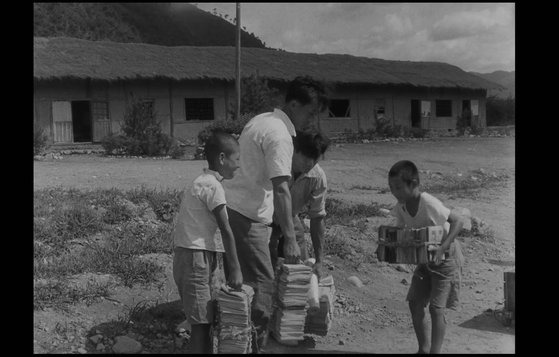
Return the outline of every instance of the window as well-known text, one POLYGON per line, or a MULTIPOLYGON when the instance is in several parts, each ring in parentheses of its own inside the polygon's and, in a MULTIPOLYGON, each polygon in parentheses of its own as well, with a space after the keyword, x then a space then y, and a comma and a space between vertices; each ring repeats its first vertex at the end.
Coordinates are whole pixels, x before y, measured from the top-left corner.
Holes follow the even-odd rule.
POLYGON ((421 101, 421 111, 422 117, 430 117, 431 115, 431 102, 429 101, 421 101))
POLYGON ((194 120, 214 120, 214 107, 213 98, 185 98, 185 116, 187 121, 194 120))
POLYGON ((452 101, 450 100, 436 100, 436 116, 439 117, 451 117, 452 115, 452 101))
POLYGON ((475 116, 479 115, 479 101, 477 100, 471 100, 471 111, 473 116, 475 116))
POLYGON ((350 101, 346 99, 331 99, 329 105, 329 117, 332 118, 332 117, 339 118, 349 118, 350 116, 350 101))
POLYGON ((154 99, 142 99, 141 102, 143 107, 147 110, 149 110, 152 114, 154 111, 154 99))
POLYGON ((377 120, 382 119, 384 119, 385 115, 385 100, 383 99, 375 99, 374 104, 374 111, 375 117, 377 120))

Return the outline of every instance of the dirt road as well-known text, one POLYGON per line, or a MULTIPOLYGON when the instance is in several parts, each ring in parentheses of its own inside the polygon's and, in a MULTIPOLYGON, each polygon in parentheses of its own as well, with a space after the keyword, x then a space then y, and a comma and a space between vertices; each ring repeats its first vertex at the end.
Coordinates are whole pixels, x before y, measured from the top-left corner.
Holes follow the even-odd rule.
MULTIPOLYGON (((394 162, 403 159, 413 160, 422 171, 440 172, 445 175, 467 174, 474 169, 507 173, 511 179, 499 187, 482 190, 473 196, 457 197, 450 195, 439 195, 446 205, 469 208, 473 215, 482 218, 495 232, 495 243, 464 240, 466 265, 464 269, 460 312, 448 311, 447 318, 449 325, 443 349, 443 353, 510 353, 515 351, 515 327, 504 327, 493 313, 503 307, 503 272, 514 268, 515 155, 514 138, 504 138, 446 138, 429 141, 372 143, 333 146, 321 164, 327 175, 332 197, 355 202, 375 202, 393 204, 393 199, 387 190, 387 171, 394 162)), ((327 260, 336 284, 338 298, 335 319, 327 337, 314 337, 314 343, 298 347, 285 347, 271 341, 267 353, 416 353, 417 346, 407 306, 404 300, 408 285, 402 283, 403 279, 411 282, 411 272, 397 271, 394 267, 381 264, 359 264, 330 255, 327 260), (346 279, 354 274, 364 282, 364 288, 356 288, 346 279)), ((54 186, 73 187, 82 189, 107 188, 131 189, 140 185, 158 188, 181 188, 195 178, 205 165, 204 161, 137 159, 125 159, 88 156, 65 156, 62 160, 34 162, 34 189, 54 186)), ((62 342, 52 348, 52 339, 56 323, 75 323, 83 333, 91 333, 108 321, 117 317, 125 308, 142 299, 155 299, 162 304, 177 301, 178 297, 167 269, 167 280, 162 278, 161 285, 152 289, 115 289, 111 297, 119 303, 106 300, 89 306, 81 305, 72 306, 68 312, 38 311, 34 313, 35 352, 70 352, 62 342)), ((162 347, 151 347, 150 353, 184 353, 174 349, 164 338, 154 337, 162 347)), ((384 219, 376 219, 366 224, 365 233, 374 231, 384 219)), ((145 340, 144 345, 156 342, 145 340)))

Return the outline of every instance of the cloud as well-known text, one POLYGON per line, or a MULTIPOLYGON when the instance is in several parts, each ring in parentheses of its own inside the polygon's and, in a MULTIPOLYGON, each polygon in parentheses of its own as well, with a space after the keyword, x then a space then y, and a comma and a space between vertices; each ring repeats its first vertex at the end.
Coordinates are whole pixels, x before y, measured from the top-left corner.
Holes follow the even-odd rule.
POLYGON ((434 24, 431 34, 432 41, 442 41, 485 34, 493 31, 514 28, 514 15, 513 10, 499 7, 493 10, 487 9, 479 11, 463 11, 446 15, 439 21, 434 24))
POLYGON ((359 18, 364 16, 370 14, 373 9, 372 5, 367 3, 327 3, 322 6, 319 15, 322 21, 355 21, 359 16, 359 18))

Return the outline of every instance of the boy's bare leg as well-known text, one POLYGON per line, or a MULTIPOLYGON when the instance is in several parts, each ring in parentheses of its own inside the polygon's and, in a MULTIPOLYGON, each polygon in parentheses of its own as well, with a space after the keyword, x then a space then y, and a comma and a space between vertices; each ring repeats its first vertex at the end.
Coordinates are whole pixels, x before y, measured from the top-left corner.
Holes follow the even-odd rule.
POLYGON ((191 327, 191 338, 192 354, 212 354, 212 343, 210 333, 210 324, 193 324, 191 327))
POLYGON ((428 354, 430 349, 429 342, 427 321, 425 317, 425 309, 422 302, 414 301, 409 301, 409 307, 411 312, 413 325, 418 342, 419 346, 418 353, 421 354, 428 354))
POLYGON ((431 315, 432 325, 432 338, 430 353, 433 354, 439 354, 441 350, 444 338, 446 327, 446 323, 444 315, 444 308, 441 308, 430 306, 429 309, 431 315))

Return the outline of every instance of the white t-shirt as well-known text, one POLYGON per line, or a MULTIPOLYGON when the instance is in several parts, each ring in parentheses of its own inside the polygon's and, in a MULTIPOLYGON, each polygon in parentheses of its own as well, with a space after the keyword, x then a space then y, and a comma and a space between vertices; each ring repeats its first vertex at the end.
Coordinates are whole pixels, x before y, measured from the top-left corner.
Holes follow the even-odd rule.
POLYGON ((264 113, 256 116, 249 121, 244 128, 239 138, 240 154, 240 166, 233 179, 224 182, 228 207, 255 221, 267 224, 271 223, 274 209, 273 202, 273 191, 272 178, 282 176, 291 176, 291 170, 293 151, 293 141, 292 137, 296 135, 295 129, 288 116, 282 110, 276 109, 272 112, 264 113))
POLYGON ((221 236, 218 231, 218 226, 216 218, 212 211, 218 206, 226 203, 225 193, 221 183, 222 177, 217 172, 204 168, 204 172, 193 181, 191 187, 184 190, 179 212, 175 218, 173 233, 173 239, 175 247, 213 251, 220 252, 225 252, 221 236))
MULTIPOLYGON (((398 227, 413 228, 420 228, 428 226, 443 226, 444 232, 443 239, 446 239, 449 232, 450 226, 448 220, 451 210, 443 205, 441 201, 426 192, 422 192, 420 195, 419 207, 415 216, 411 216, 405 207, 405 204, 397 203, 390 213, 396 218, 398 227)), ((454 240, 449 249, 450 256, 457 259, 459 264, 461 265, 463 260, 462 254, 460 250, 460 246, 457 240, 454 240)))

